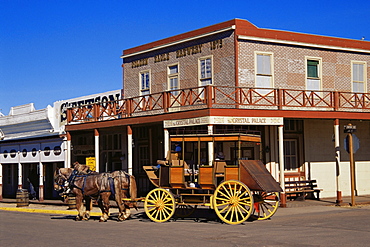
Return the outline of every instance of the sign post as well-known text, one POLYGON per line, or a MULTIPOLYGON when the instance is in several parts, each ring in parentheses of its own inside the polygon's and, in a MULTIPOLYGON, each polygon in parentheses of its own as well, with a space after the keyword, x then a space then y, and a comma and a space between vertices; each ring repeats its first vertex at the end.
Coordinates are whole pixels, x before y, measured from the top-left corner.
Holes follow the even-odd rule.
POLYGON ((350 157, 350 167, 351 187, 351 206, 355 206, 356 205, 355 200, 355 192, 354 194, 355 188, 355 171, 354 166, 355 168, 354 159, 353 140, 353 132, 357 131, 356 130, 356 126, 349 123, 350 124, 344 126, 344 133, 345 133, 349 134, 347 135, 345 143, 349 145, 345 145, 345 147, 350 157))

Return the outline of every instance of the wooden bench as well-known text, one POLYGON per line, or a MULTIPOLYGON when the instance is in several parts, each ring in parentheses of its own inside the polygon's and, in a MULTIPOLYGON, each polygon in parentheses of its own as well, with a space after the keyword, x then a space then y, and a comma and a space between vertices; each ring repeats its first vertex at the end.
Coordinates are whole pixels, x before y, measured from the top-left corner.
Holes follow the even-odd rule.
POLYGON ((288 198, 292 200, 292 199, 297 200, 313 199, 320 200, 320 199, 319 195, 322 190, 317 188, 316 180, 306 180, 302 181, 285 181, 285 192, 288 198))

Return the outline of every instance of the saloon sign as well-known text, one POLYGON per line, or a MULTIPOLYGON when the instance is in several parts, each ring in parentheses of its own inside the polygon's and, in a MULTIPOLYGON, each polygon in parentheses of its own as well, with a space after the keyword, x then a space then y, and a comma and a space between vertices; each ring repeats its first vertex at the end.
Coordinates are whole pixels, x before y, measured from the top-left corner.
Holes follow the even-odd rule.
POLYGON ((283 125, 283 118, 277 117, 233 117, 211 116, 207 116, 209 117, 204 117, 185 119, 172 120, 168 120, 164 121, 164 128, 183 127, 187 126, 204 125, 212 124, 233 125, 283 125))
POLYGON ((85 96, 68 100, 66 101, 60 101, 55 103, 54 106, 55 106, 57 110, 58 108, 60 113, 59 116, 59 121, 61 125, 62 125, 66 124, 67 116, 67 109, 73 107, 79 107, 85 105, 97 103, 103 103, 111 101, 113 101, 121 99, 121 90, 114 90, 116 91, 111 91, 103 93, 85 96))

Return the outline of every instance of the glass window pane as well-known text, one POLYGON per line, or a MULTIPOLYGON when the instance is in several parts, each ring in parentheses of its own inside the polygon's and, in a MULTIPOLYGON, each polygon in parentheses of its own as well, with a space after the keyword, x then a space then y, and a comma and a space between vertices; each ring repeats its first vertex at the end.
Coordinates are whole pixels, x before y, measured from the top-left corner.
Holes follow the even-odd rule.
POLYGON ((257 75, 256 79, 257 79, 256 83, 256 87, 265 88, 271 88, 272 86, 272 81, 270 76, 257 75))
POLYGON ((149 89, 150 85, 149 76, 149 72, 144 72, 146 73, 141 73, 141 90, 144 90, 149 89))
POLYGON ((208 78, 212 76, 211 73, 211 59, 206 59, 206 77, 208 78))
POLYGON ((174 74, 178 73, 178 66, 176 65, 174 66, 170 66, 169 69, 169 74, 174 74))
POLYGON ((178 89, 178 78, 176 77, 172 78, 170 80, 170 90, 173 90, 178 89))
POLYGON ((201 86, 204 86, 212 84, 212 80, 210 79, 204 79, 206 80, 201 80, 201 86))
POLYGON ((307 76, 313 78, 318 78, 319 76, 318 69, 319 61, 309 60, 307 62, 307 76))
POLYGON ((320 89, 320 80, 318 79, 307 79, 307 90, 314 91, 319 91, 320 89))
POLYGON ((360 82, 353 82, 353 92, 358 93, 363 93, 365 92, 364 87, 364 83, 360 82))
POLYGON ((264 55, 258 54, 257 57, 257 74, 264 75, 271 75, 271 56, 269 55, 264 55))
POLYGON ((353 64, 353 81, 364 81, 364 65, 362 64, 353 64))
POLYGON ((200 73, 201 79, 205 78, 209 78, 212 77, 212 68, 211 59, 203 59, 205 60, 200 60, 200 73))
POLYGON ((200 63, 201 74, 200 72, 201 75, 201 78, 205 78, 205 60, 201 60, 200 63))

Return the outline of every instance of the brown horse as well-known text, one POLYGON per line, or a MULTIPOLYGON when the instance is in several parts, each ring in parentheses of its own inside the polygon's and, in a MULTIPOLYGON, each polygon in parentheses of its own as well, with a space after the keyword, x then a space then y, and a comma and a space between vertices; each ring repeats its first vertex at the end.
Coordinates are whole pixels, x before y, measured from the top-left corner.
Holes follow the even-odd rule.
MULTIPOLYGON (((89 219, 92 202, 92 198, 97 199, 100 208, 102 212, 102 215, 99 221, 106 221, 109 217, 109 197, 113 194, 119 210, 118 221, 122 221, 130 217, 130 208, 128 202, 122 202, 123 198, 135 199, 137 195, 137 191, 136 182, 134 177, 122 171, 116 171, 112 173, 100 173, 85 175, 81 175, 76 171, 71 168, 57 168, 54 173, 54 177, 55 183, 54 188, 57 190, 63 190, 68 186, 76 197, 76 203, 78 214, 75 220, 87 220, 89 219), (84 199, 86 203, 86 209, 83 203, 84 199)), ((136 209, 136 203, 132 204, 136 209)))
POLYGON ((73 163, 74 169, 75 170, 77 170, 80 174, 84 174, 86 175, 92 173, 97 173, 93 171, 91 171, 89 166, 81 164, 77 161, 73 163))

